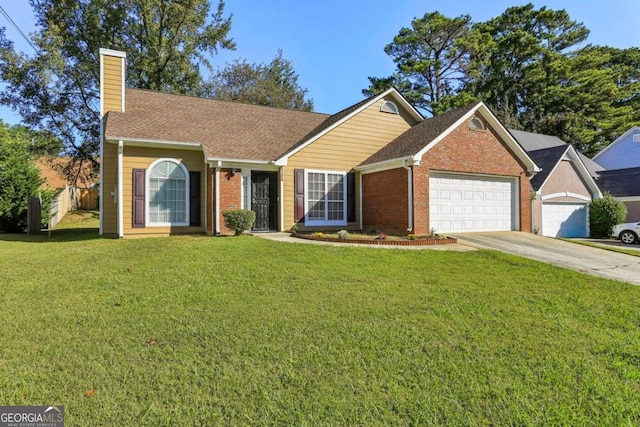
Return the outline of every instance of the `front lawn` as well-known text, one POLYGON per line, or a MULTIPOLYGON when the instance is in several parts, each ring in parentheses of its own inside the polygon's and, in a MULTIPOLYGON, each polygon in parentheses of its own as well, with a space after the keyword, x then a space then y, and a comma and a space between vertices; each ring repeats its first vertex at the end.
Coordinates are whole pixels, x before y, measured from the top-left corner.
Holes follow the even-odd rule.
POLYGON ((252 237, 179 237, 132 240, 72 239, 65 234, 30 238, 0 236, 0 405, 65 405, 67 426, 104 425, 500 425, 636 425, 640 423, 640 287, 577 273, 493 251, 459 252, 395 250, 279 243, 252 237))

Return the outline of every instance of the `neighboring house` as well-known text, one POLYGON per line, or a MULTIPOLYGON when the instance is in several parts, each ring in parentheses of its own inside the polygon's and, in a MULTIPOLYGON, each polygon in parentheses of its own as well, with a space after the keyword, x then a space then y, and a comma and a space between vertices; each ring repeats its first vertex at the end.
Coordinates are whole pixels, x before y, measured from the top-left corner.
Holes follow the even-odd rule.
POLYGON ((640 167, 640 127, 634 126, 617 139, 611 143, 601 151, 593 157, 593 161, 607 170, 623 169, 640 167))
POLYGON ((631 168, 601 171, 599 175, 598 185, 603 192, 608 192, 624 203, 627 208, 627 213, 626 222, 640 222, 640 167, 631 168))
POLYGON ((589 204, 594 200, 602 196, 593 176, 600 168, 591 164, 590 160, 579 153, 571 146, 555 136, 544 135, 515 130, 509 130, 512 134, 542 170, 530 179, 534 193, 532 197, 532 222, 534 230, 545 236, 558 237, 589 237, 589 219, 588 212, 589 204), (590 165, 591 171, 586 167, 585 163, 590 165))
POLYGON ((319 114, 125 88, 125 53, 101 48, 100 61, 103 136, 101 146, 101 235, 119 237, 197 233, 219 234, 231 232, 223 226, 222 212, 229 209, 246 208, 256 212, 254 231, 284 231, 295 225, 301 230, 340 229, 426 234, 433 228, 440 233, 491 230, 531 230, 529 177, 538 171, 538 167, 484 104, 480 103, 427 120, 393 88, 332 115, 319 114))
POLYGON ((96 209, 98 206, 97 198, 98 194, 97 190, 91 188, 97 183, 97 177, 92 171, 90 165, 85 164, 78 170, 77 179, 73 182, 65 175, 64 170, 70 163, 71 159, 67 157, 55 157, 53 158, 41 157, 36 160, 36 165, 40 172, 40 177, 44 179, 44 187, 51 189, 56 190, 56 196, 52 201, 50 212, 49 228, 54 228, 67 212, 80 208, 89 209, 96 209))
POLYGON ((610 193, 625 204, 628 210, 626 221, 631 222, 640 221, 640 127, 634 126, 617 139, 611 143, 595 156, 592 160, 604 169, 598 172, 598 184, 602 191, 610 193))

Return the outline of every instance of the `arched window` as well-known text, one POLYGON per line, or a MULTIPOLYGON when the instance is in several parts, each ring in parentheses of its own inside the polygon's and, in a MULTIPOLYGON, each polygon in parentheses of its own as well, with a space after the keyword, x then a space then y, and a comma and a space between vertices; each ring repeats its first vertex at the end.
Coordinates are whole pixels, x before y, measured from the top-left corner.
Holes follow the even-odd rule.
POLYGON ((399 114, 399 111, 397 106, 394 102, 390 101, 385 101, 381 106, 380 111, 383 112, 394 114, 399 114))
POLYGON ((483 122, 479 118, 475 117, 473 117, 470 122, 469 124, 469 128, 472 130, 484 130, 485 128, 483 122))
POLYGON ((185 167, 177 161, 170 159, 159 159, 149 167, 147 175, 148 202, 147 211, 149 225, 188 225, 188 220, 189 216, 188 209, 188 173, 185 167))

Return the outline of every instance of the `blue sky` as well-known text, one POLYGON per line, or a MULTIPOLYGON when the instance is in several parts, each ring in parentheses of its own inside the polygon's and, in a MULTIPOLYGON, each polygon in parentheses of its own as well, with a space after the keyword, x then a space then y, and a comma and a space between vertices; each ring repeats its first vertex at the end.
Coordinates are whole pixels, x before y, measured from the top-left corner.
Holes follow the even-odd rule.
MULTIPOLYGON (((251 62, 269 62, 281 48, 285 58, 292 61, 299 76, 299 83, 308 90, 318 112, 335 113, 361 100, 361 90, 368 86, 367 76, 385 77, 393 72, 394 64, 383 50, 403 26, 409 26, 412 19, 436 10, 449 17, 470 14, 474 21, 483 21, 499 15, 508 7, 528 3, 498 0, 483 3, 476 0, 421 1, 415 0, 275 0, 268 1, 244 0, 226 0, 225 12, 233 14, 231 34, 237 44, 237 50, 220 52, 211 62, 217 67, 236 59, 245 58, 251 62)), ((640 15, 640 0, 583 0, 561 1, 531 1, 538 7, 545 6, 552 9, 565 9, 574 20, 584 23, 591 32, 587 43, 623 48, 640 46, 640 38, 636 23, 640 15)), ((31 9, 26 0, 21 0, 2 5, 6 11, 26 34, 35 29, 31 9)), ((7 27, 7 34, 23 52, 31 53, 31 49, 1 15, 0 26, 7 27)), ((19 123, 19 117, 6 108, 0 106, 0 117, 7 123, 19 123)))

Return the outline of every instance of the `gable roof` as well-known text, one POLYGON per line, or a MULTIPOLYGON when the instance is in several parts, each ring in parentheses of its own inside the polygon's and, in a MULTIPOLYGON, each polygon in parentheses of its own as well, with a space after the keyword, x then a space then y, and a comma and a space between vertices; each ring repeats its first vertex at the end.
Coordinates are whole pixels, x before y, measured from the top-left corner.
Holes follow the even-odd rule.
POLYGON ((522 147, 528 152, 538 150, 560 146, 567 146, 566 142, 555 136, 541 134, 513 129, 509 129, 509 131, 522 147))
POLYGON ((594 161, 583 154, 582 153, 578 153, 579 156, 581 160, 593 178, 598 178, 600 173, 600 172, 605 170, 605 168, 595 162, 594 161))
POLYGON ((597 159, 604 153, 622 141, 624 141, 628 135, 629 135, 636 132, 640 132, 640 126, 633 126, 619 137, 608 145, 602 150, 596 154, 593 158, 593 160, 597 162, 597 159))
POLYGON ((206 159, 240 160, 269 162, 277 158, 280 154, 296 144, 306 135, 329 117, 328 115, 188 96, 162 93, 153 91, 126 88, 125 94, 126 102, 126 112, 107 112, 104 130, 106 139, 183 145, 187 147, 202 147, 206 159))
POLYGON ((388 96, 392 97, 415 119, 420 122, 425 118, 402 96, 398 90, 393 87, 379 94, 374 95, 339 112, 331 116, 311 131, 295 145, 281 155, 279 160, 284 161, 291 156, 322 136, 367 108, 381 99, 388 96))
POLYGON ((425 120, 415 125, 390 143, 361 163, 358 168, 365 169, 374 165, 400 161, 419 162, 424 154, 463 122, 477 113, 484 117, 490 125, 509 147, 515 155, 527 168, 531 172, 537 172, 539 169, 535 163, 483 102, 479 102, 425 120))
POLYGON ((531 157, 542 170, 532 177, 530 181, 533 188, 536 191, 540 190, 556 166, 562 159, 567 151, 569 150, 570 146, 566 144, 562 146, 554 146, 537 150, 529 151, 528 152, 531 157))
POLYGON ((606 170, 601 172, 598 182, 600 189, 604 192, 608 192, 617 197, 623 197, 640 196, 640 167, 623 169, 613 170, 606 170))

